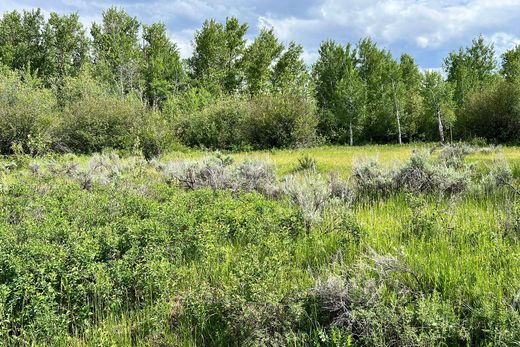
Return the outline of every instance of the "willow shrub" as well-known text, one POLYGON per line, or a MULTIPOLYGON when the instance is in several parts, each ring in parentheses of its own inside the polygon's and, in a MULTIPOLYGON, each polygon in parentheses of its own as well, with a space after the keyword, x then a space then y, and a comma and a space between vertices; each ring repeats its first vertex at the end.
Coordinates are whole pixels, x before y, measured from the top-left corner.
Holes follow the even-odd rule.
POLYGON ((229 149, 252 148, 260 149, 301 147, 313 144, 316 140, 316 128, 318 123, 314 103, 307 98, 293 95, 260 95, 250 98, 224 97, 198 110, 177 114, 173 120, 174 127, 181 141, 188 146, 196 146, 215 149, 229 149))
POLYGON ((52 133, 52 124, 56 107, 56 100, 51 91, 47 89, 39 88, 37 81, 32 79, 30 76, 26 76, 22 79, 18 73, 9 71, 0 71, 0 153, 9 153, 15 144, 20 146, 26 151, 40 151, 44 150, 50 146, 54 140, 52 133))
POLYGON ((261 95, 254 98, 250 101, 251 109, 251 113, 244 130, 245 136, 248 140, 250 144, 257 148, 283 148, 304 147, 316 143, 316 130, 318 123, 314 102, 308 98, 302 96, 286 94, 287 95, 261 95))

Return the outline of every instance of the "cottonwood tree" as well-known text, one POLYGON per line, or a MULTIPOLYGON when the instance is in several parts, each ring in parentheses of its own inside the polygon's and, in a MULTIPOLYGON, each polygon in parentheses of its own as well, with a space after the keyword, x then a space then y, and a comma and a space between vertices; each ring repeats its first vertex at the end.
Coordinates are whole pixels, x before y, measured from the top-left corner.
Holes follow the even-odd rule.
POLYGON ((55 12, 51 13, 43 33, 43 44, 45 51, 45 58, 42 69, 42 73, 46 80, 59 86, 61 86, 64 78, 68 76, 74 77, 79 74, 84 64, 88 62, 89 44, 85 31, 77 13, 61 16, 55 12))
POLYGON ((401 114, 404 126, 403 131, 410 140, 417 132, 419 120, 423 111, 422 109, 423 102, 421 94, 421 83, 422 77, 420 69, 409 54, 403 53, 400 58, 399 68, 401 81, 404 88, 404 93, 402 101, 401 114))
POLYGON ((269 91, 269 88, 272 76, 272 71, 271 66, 281 54, 283 50, 283 46, 279 41, 274 34, 273 29, 267 29, 263 28, 260 32, 251 45, 245 51, 242 64, 243 64, 247 92, 251 95, 255 95, 269 91))
POLYGON ((444 80, 441 74, 435 71, 427 71, 424 75, 422 85, 422 92, 425 104, 425 110, 429 117, 436 117, 440 140, 443 144, 445 141, 445 136, 444 132, 445 124, 443 123, 453 124, 453 118, 454 114, 453 109, 453 100, 452 102, 453 93, 451 85, 444 80))
POLYGON ((302 57, 303 51, 303 47, 292 42, 290 42, 289 46, 285 49, 273 67, 272 77, 271 81, 273 90, 278 93, 294 93, 302 95, 305 93, 308 82, 308 76, 307 69, 302 57))
POLYGON ((507 51, 502 55, 502 59, 501 74, 510 82, 514 81, 518 81, 520 78, 520 45, 516 45, 515 47, 507 51))
POLYGON ((475 90, 482 87, 486 83, 490 81, 494 73, 496 67, 496 63, 493 44, 486 44, 482 35, 473 40, 471 47, 462 48, 457 52, 451 52, 448 57, 444 60, 444 69, 447 75, 447 81, 451 83, 454 87, 454 98, 458 108, 462 107, 467 96, 475 90))
POLYGON ((366 98, 365 87, 356 68, 356 63, 355 52, 351 51, 350 45, 347 45, 345 52, 345 67, 342 75, 336 86, 335 93, 334 92, 336 114, 339 115, 344 124, 346 123, 348 127, 348 135, 350 147, 354 145, 354 128, 358 127, 365 111, 365 100, 366 98))
POLYGON ((240 24, 236 18, 232 17, 226 19, 225 26, 213 19, 205 21, 201 29, 196 32, 193 43, 194 51, 192 56, 188 62, 190 70, 190 74, 195 86, 205 88, 215 94, 222 92, 230 94, 237 92, 241 85, 243 77, 242 74, 241 62, 245 48, 245 35, 248 29, 247 24, 240 24))
POLYGON ((316 102, 320 110, 320 119, 319 128, 321 135, 331 140, 336 140, 340 137, 337 132, 337 117, 336 113, 338 110, 337 104, 338 100, 337 89, 338 84, 345 74, 345 52, 352 50, 348 44, 346 49, 341 45, 332 40, 328 40, 321 43, 319 50, 319 56, 312 68, 312 76, 314 84, 316 102))
POLYGON ((0 61, 12 69, 28 70, 32 73, 37 72, 41 74, 43 63, 45 57, 42 37, 45 20, 43 15, 40 9, 28 11, 24 10, 23 13, 15 11, 5 13, 0 21, 0 61))
POLYGON ((140 25, 139 21, 134 17, 129 16, 125 11, 115 7, 111 7, 103 13, 102 21, 100 24, 94 23, 91 29, 91 33, 93 40, 93 57, 94 71, 98 78, 108 83, 122 95, 132 91, 136 91, 140 92, 140 73, 142 61, 141 49, 138 36, 140 25))
POLYGON ((366 115, 364 125, 364 130, 366 137, 372 140, 383 141, 387 141, 392 133, 391 129, 396 129, 394 119, 396 118, 395 107, 395 103, 393 97, 394 93, 392 87, 392 82, 390 67, 391 69, 393 59, 390 53, 383 49, 379 49, 371 39, 367 38, 360 41, 357 47, 358 57, 359 62, 358 65, 360 76, 365 86, 367 95, 366 104, 366 115))
POLYGON ((162 105, 169 95, 177 92, 181 89, 185 79, 185 75, 177 46, 168 38, 165 25, 162 23, 156 23, 149 26, 143 26, 143 68, 142 72, 144 81, 144 94, 150 106, 154 109, 162 105))

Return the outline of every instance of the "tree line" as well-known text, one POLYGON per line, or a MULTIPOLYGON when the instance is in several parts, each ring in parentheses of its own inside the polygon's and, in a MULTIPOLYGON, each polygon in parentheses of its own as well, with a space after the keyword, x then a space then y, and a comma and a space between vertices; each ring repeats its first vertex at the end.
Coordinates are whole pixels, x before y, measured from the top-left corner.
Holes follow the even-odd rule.
POLYGON ((164 23, 143 24, 120 8, 113 7, 103 12, 101 22, 84 29, 77 13, 62 15, 53 12, 46 18, 40 10, 6 12, 0 20, 1 110, 0 152, 10 152, 15 144, 25 151, 42 151, 49 148, 84 152, 96 151, 106 147, 123 148, 148 147, 153 155, 180 141, 186 145, 230 149, 298 146, 321 142, 338 144, 399 143, 418 141, 448 141, 480 138, 489 142, 518 143, 520 126, 520 45, 503 54, 499 65, 493 46, 481 36, 473 40, 469 46, 450 53, 443 61, 444 74, 438 71, 422 71, 409 53, 396 58, 369 38, 343 45, 332 40, 322 41, 316 62, 309 68, 302 59, 303 47, 293 42, 285 44, 278 39, 272 29, 263 28, 249 44, 246 39, 249 27, 233 16, 222 22, 207 19, 193 37, 193 54, 187 59, 182 59, 177 46, 169 37, 164 23))

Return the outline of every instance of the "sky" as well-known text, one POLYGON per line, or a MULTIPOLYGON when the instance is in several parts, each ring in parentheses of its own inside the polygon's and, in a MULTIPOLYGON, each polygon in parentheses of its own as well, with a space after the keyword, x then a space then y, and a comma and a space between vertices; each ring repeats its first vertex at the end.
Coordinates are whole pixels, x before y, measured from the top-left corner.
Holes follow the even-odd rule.
POLYGON ((382 47, 390 49, 397 59, 403 51, 412 54, 422 69, 439 69, 445 56, 451 51, 471 44, 471 40, 481 34, 488 40, 493 42, 498 55, 520 43, 520 0, 382 0, 323 0, 319 1, 301 0, 206 0, 62 0, 48 1, 26 0, 0 0, 0 12, 40 7, 45 14, 52 12, 65 13, 78 12, 84 25, 89 29, 92 22, 99 22, 103 11, 113 5, 123 8, 142 22, 148 24, 160 21, 166 24, 171 39, 176 42, 183 57, 188 57, 193 49, 191 43, 195 31, 200 27, 205 19, 214 18, 223 22, 227 16, 236 16, 240 21, 249 23, 248 39, 252 40, 262 27, 272 27, 279 38, 286 43, 292 40, 303 45, 305 61, 310 65, 316 60, 320 43, 323 39, 333 39, 343 44, 350 42, 355 43, 363 37, 370 36, 382 47))

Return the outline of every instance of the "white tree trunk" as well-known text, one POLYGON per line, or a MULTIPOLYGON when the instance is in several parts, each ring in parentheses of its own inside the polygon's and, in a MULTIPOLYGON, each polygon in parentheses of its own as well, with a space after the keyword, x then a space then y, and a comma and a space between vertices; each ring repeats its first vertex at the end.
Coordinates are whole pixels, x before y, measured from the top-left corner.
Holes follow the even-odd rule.
POLYGON ((443 143, 445 142, 443 126, 441 117, 441 113, 439 109, 437 112, 438 124, 440 137, 441 143, 443 143))
POLYGON ((401 130, 400 113, 398 107, 396 110, 396 114, 398 130, 398 142, 400 146, 402 143, 402 134, 401 130))
POLYGON ((353 146, 353 129, 352 120, 350 120, 349 125, 349 132, 350 142, 350 146, 353 146))
POLYGON ((399 107, 397 99, 396 92, 395 82, 393 81, 392 80, 393 97, 395 113, 396 113, 396 117, 398 130, 398 142, 400 146, 402 143, 402 136, 401 127, 400 116, 399 107))

